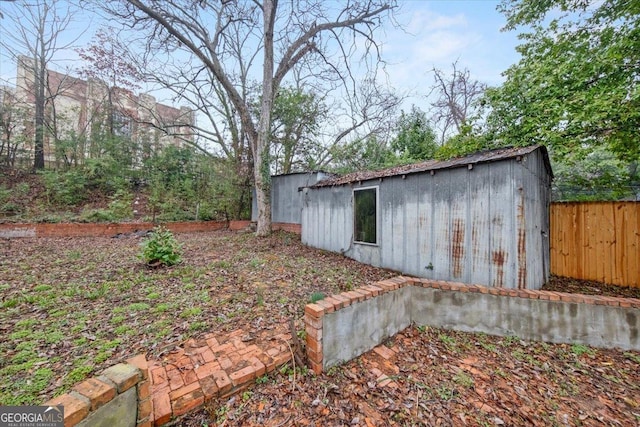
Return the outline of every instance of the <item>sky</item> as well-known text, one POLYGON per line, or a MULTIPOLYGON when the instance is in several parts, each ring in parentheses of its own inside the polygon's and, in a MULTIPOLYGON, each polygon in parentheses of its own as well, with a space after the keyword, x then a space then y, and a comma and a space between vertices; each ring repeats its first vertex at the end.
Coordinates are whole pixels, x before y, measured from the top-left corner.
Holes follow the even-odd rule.
POLYGON ((406 101, 420 106, 428 102, 425 97, 433 83, 433 68, 440 69, 448 76, 451 72, 453 63, 457 61, 457 69, 469 69, 472 78, 492 86, 499 85, 503 80, 501 73, 518 61, 519 57, 515 49, 518 44, 517 33, 500 31, 505 23, 505 17, 495 9, 499 2, 487 0, 408 0, 400 2, 402 6, 398 20, 402 22, 404 30, 394 29, 389 31, 383 55, 391 64, 387 67, 390 82, 398 89, 408 91, 413 95, 406 101))
MULTIPOLYGON (((433 75, 430 71, 435 67, 447 75, 451 70, 452 63, 457 61, 458 69, 468 69, 473 78, 489 85, 498 85, 504 80, 500 74, 519 59, 515 48, 518 42, 516 33, 500 31, 506 19, 495 9, 499 2, 490 0, 399 0, 400 10, 395 15, 400 28, 387 25, 380 37, 383 43, 382 56, 387 62, 385 79, 392 88, 408 95, 404 107, 414 104, 426 111, 429 103, 426 96, 433 82, 433 75)), ((15 83, 15 65, 0 51, 0 84, 15 83)), ((62 72, 71 59, 77 59, 77 54, 71 50, 61 51, 52 68, 62 72)), ((89 43, 100 23, 94 19, 89 29, 79 38, 78 45, 89 43)), ((89 21, 80 16, 70 25, 71 33, 64 35, 70 40, 75 38, 79 28, 89 21)), ((0 20, 0 38, 6 38, 12 27, 6 17, 0 20)), ((18 7, 23 1, 13 2, 0 2, 0 12, 6 12, 7 8, 18 7)))

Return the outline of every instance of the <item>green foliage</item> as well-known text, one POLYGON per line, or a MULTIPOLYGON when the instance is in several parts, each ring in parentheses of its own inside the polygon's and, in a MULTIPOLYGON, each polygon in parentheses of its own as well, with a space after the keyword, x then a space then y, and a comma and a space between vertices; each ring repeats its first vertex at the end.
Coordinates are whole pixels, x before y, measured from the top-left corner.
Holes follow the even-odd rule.
POLYGON ((486 136, 481 134, 469 125, 464 125, 460 133, 457 135, 451 138, 444 144, 438 148, 435 157, 440 160, 447 160, 453 158, 462 157, 476 152, 494 148, 498 148, 498 144, 490 142, 486 136))
POLYGON ((131 218, 133 215, 132 203, 133 195, 129 192, 125 190, 118 190, 115 195, 110 197, 111 201, 110 201, 107 209, 86 209, 81 213, 80 220, 87 222, 115 222, 125 220, 131 218))
POLYGON ((312 293, 309 299, 310 304, 311 303, 315 303, 325 298, 325 294, 321 292, 315 292, 313 293, 312 293))
POLYGON ((636 192, 640 191, 640 180, 637 172, 626 163, 618 159, 604 147, 595 147, 589 154, 581 151, 567 154, 562 160, 553 162, 554 180, 552 189, 554 200, 567 201, 586 201, 617 200, 625 198, 632 198, 636 192))
POLYGON ((585 354, 592 357, 595 355, 595 350, 582 344, 580 344, 574 343, 571 347, 571 349, 572 353, 579 357, 585 354))
POLYGON ((9 199, 11 195, 11 190, 10 190, 3 186, 0 186, 0 206, 10 200, 9 199))
POLYGON ((153 220, 170 221, 197 220, 215 220, 235 218, 248 218, 250 209, 250 185, 241 178, 242 174, 235 170, 233 162, 229 162, 199 154, 192 148, 180 148, 169 146, 145 161, 143 171, 149 190, 151 207, 155 216, 153 220))
POLYGON ((251 181, 244 164, 235 160, 225 160, 198 152, 195 148, 169 146, 156 150, 148 149, 140 162, 140 151, 134 147, 132 142, 123 137, 110 137, 100 134, 87 142, 88 157, 76 161, 66 157, 58 163, 63 169, 49 169, 38 172, 45 190, 41 205, 28 210, 30 188, 28 183, 20 183, 12 187, 4 185, 0 188, 0 215, 32 215, 29 220, 52 222, 68 221, 115 222, 134 218, 133 205, 133 193, 148 196, 151 218, 145 218, 154 221, 221 220, 249 218, 251 198, 251 181), (93 201, 110 199, 107 207, 95 208, 93 201), (91 206, 81 210, 77 208, 89 202, 91 206))
POLYGON ((86 178, 89 188, 111 193, 121 190, 128 189, 129 174, 131 174, 130 169, 126 167, 127 162, 119 163, 118 160, 110 156, 104 156, 104 157, 88 159, 82 169, 86 178))
POLYGON ((412 163, 432 159, 436 152, 437 147, 436 136, 433 130, 430 126, 425 113, 413 105, 410 113, 402 112, 397 124, 397 134, 391 143, 391 147, 396 153, 401 163, 412 163))
POLYGON ((92 367, 88 365, 84 365, 80 364, 80 366, 78 366, 69 372, 63 381, 65 386, 70 387, 78 383, 83 380, 93 371, 92 367))
MULTIPOLYGON (((54 138, 55 142, 54 151, 56 163, 61 164, 66 168, 76 166, 81 162, 83 154, 84 144, 83 138, 74 131, 76 130, 72 130, 63 138, 54 138)), ((63 119, 63 117, 58 116, 57 120, 63 119)))
POLYGON ((474 383, 474 381, 472 377, 468 375, 465 371, 459 371, 454 377, 453 379, 455 383, 465 388, 469 388, 473 387, 474 383))
POLYGON ((0 186, 0 214, 9 215, 13 215, 20 214, 23 210, 23 206, 17 201, 25 196, 21 197, 18 193, 15 188, 12 190, 8 189, 3 186, 0 186))
POLYGON ((632 162, 640 160, 640 147, 637 137, 640 126, 640 69, 637 65, 640 61, 640 8, 637 2, 621 2, 605 1, 592 6, 591 2, 558 0, 543 2, 532 0, 505 0, 500 7, 508 18, 507 30, 529 25, 531 32, 519 35, 523 43, 517 48, 522 59, 505 72, 506 80, 502 86, 487 91, 487 100, 492 108, 488 121, 490 131, 496 137, 518 146, 541 143, 549 145, 556 161, 580 152, 588 153, 597 147, 603 147, 621 160, 632 162), (566 13, 557 14, 556 7, 566 13))
POLYGON ((132 217, 133 215, 133 207, 132 209, 133 195, 129 191, 123 190, 117 190, 115 194, 111 197, 111 201, 109 202, 108 209, 112 214, 115 219, 120 220, 132 217))
POLYGON ((327 108, 317 95, 297 88, 289 87, 281 87, 276 95, 272 112, 271 149, 271 166, 277 174, 290 173, 296 170, 308 170, 313 162, 315 152, 319 148, 316 139, 319 129, 318 124, 321 118, 326 112, 327 108))
POLYGON ((81 169, 73 169, 65 172, 59 171, 45 170, 38 172, 42 175, 48 201, 50 203, 65 205, 76 205, 84 201, 87 193, 85 189, 87 186, 87 180, 84 173, 81 169))
POLYGON ((147 265, 154 266, 171 266, 177 264, 181 261, 181 246, 170 231, 162 227, 156 227, 150 236, 142 242, 142 250, 141 257, 147 265))
POLYGON ((415 163, 434 158, 438 146, 435 133, 430 126, 425 113, 413 105, 409 113, 402 112, 396 124, 396 135, 389 142, 380 140, 374 136, 356 140, 350 143, 332 147, 329 151, 332 159, 332 170, 337 173, 347 173, 366 170, 376 170, 388 168, 400 165, 415 163))
POLYGON ((631 352, 625 352, 623 355, 630 360, 640 365, 640 354, 635 354, 631 352))
POLYGON ((365 139, 359 139, 345 145, 332 147, 330 151, 333 159, 333 171, 337 173, 348 173, 356 171, 369 170, 377 170, 393 166, 398 164, 397 157, 391 148, 383 141, 378 140, 376 137, 372 136, 365 139))

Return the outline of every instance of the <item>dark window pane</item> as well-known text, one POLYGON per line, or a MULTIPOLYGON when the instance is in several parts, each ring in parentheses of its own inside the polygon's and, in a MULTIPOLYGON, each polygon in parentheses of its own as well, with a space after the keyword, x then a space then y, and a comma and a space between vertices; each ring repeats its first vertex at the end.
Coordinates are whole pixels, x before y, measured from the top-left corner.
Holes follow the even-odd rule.
POLYGON ((376 236, 376 228, 377 223, 376 218, 376 189, 367 189, 363 190, 358 190, 354 191, 354 221, 355 233, 354 240, 358 242, 373 243, 377 243, 376 236))

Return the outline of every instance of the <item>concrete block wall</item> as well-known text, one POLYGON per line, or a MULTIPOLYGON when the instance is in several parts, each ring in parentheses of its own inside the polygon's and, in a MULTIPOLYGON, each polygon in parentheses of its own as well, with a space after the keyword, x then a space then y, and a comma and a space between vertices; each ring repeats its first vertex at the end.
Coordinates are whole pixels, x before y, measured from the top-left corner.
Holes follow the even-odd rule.
POLYGON ((46 406, 55 406, 62 405, 64 409, 64 427, 78 426, 85 427, 149 427, 153 425, 152 412, 151 383, 147 361, 144 355, 139 355, 106 369, 96 376, 88 379, 74 386, 70 392, 59 396, 42 404, 46 406))
POLYGON ((354 358, 378 345, 388 338, 412 324, 422 325, 469 332, 479 332, 502 336, 515 335, 523 339, 561 343, 576 343, 600 347, 640 351, 640 299, 606 297, 553 292, 500 288, 424 279, 418 279, 399 276, 351 291, 332 296, 305 307, 305 321, 307 353, 312 368, 316 373, 354 358))

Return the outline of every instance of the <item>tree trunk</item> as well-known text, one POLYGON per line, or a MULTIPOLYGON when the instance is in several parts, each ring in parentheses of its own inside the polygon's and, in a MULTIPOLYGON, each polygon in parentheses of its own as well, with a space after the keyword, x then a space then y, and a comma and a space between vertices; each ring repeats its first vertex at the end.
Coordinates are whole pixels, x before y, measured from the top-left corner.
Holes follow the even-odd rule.
POLYGON ((254 175, 258 212, 258 218, 256 236, 268 236, 271 232, 270 174, 269 149, 269 143, 271 120, 271 113, 275 89, 273 76, 274 72, 274 25, 277 0, 265 0, 263 4, 264 28, 264 51, 263 74, 263 84, 260 117, 256 141, 252 144, 254 153, 254 175))
MULTIPOLYGON (((264 146, 258 148, 254 154, 254 158, 256 163, 254 167, 254 177, 256 192, 258 215, 256 235, 261 237, 268 236, 271 232, 271 214, 270 191, 270 179, 268 165, 268 161, 265 160, 264 146)), ((262 139, 258 136, 258 140, 262 139)), ((258 146, 261 144, 258 141, 258 146)))
POLYGON ((35 97, 35 132, 34 155, 34 169, 39 170, 44 169, 44 137, 45 103, 46 65, 43 59, 45 53, 41 53, 39 58, 35 60, 34 69, 35 97))

